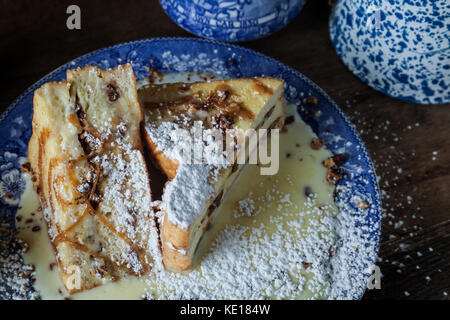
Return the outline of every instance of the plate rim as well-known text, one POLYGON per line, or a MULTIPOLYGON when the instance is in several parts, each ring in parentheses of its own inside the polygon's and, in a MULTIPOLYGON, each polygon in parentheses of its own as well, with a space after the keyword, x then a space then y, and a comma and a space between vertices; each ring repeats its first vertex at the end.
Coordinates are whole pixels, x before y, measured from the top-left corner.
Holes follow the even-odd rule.
MULTIPOLYGON (((373 186, 374 196, 374 200, 377 216, 380 222, 378 230, 373 230, 376 241, 375 249, 373 253, 373 261, 369 261, 375 263, 378 256, 381 241, 382 223, 382 206, 379 183, 378 184, 376 171, 365 144, 358 133, 354 124, 349 120, 345 114, 333 99, 319 86, 310 79, 295 69, 271 57, 257 51, 238 45, 215 40, 190 37, 156 37, 154 38, 147 38, 119 43, 114 45, 105 47, 89 52, 67 62, 48 73, 30 86, 10 104, 0 116, 0 126, 2 126, 5 119, 30 92, 35 90, 55 74, 70 67, 70 65, 76 65, 78 61, 100 53, 105 52, 128 45, 133 45, 156 42, 182 41, 191 42, 199 42, 223 47, 227 49, 230 48, 240 50, 246 53, 258 56, 276 65, 281 69, 288 71, 303 81, 317 92, 321 94, 331 105, 334 110, 350 130, 354 136, 358 144, 362 146, 359 151, 367 162, 368 169, 372 171, 370 178, 370 182, 373 186)), ((362 298, 367 289, 365 286, 358 296, 358 300, 362 298)))

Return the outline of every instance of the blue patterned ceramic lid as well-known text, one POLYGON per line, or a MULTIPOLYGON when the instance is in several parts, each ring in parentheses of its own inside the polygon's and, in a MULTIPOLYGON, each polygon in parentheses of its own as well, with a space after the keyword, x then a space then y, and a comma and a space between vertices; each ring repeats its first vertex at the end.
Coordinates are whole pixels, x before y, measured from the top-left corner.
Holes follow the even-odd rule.
POLYGON ((279 30, 292 20, 300 11, 306 0, 160 0, 161 5, 168 15, 181 27, 192 33, 205 38, 227 41, 244 41, 259 38, 267 35, 279 30))
POLYGON ((425 0, 415 1, 393 0, 338 0, 332 12, 329 22, 331 38, 337 52, 344 63, 353 73, 373 88, 391 96, 412 102, 436 104, 450 102, 450 0, 425 0))

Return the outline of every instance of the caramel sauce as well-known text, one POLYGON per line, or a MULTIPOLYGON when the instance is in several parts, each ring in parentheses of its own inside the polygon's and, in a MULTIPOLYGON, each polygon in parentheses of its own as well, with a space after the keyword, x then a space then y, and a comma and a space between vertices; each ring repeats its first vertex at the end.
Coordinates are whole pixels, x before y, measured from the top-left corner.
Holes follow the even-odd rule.
POLYGON ((100 221, 108 228, 114 233, 128 244, 128 245, 133 246, 133 242, 123 233, 122 232, 118 232, 114 227, 103 215, 99 214, 95 217, 97 217, 99 221, 100 221))
MULTIPOLYGON (((49 221, 48 229, 53 225, 56 229, 57 235, 51 244, 54 252, 56 252, 56 248, 60 243, 65 242, 78 250, 85 252, 93 256, 103 259, 107 262, 130 273, 135 274, 133 270, 123 265, 119 265, 110 260, 109 258, 94 252, 87 247, 71 239, 69 233, 76 229, 89 214, 96 214, 92 201, 93 196, 97 190, 97 185, 101 183, 99 179, 100 175, 100 166, 93 164, 88 160, 94 156, 100 156, 106 152, 114 152, 111 143, 114 137, 109 141, 105 141, 96 128, 92 126, 86 118, 84 112, 79 104, 77 106, 78 110, 76 114, 72 114, 68 117, 68 121, 81 131, 89 134, 96 138, 100 142, 98 146, 93 146, 80 137, 79 141, 86 153, 75 159, 66 160, 67 166, 63 163, 63 159, 55 158, 50 159, 48 169, 47 175, 49 190, 42 189, 42 178, 43 172, 42 168, 43 154, 48 139, 52 133, 50 129, 44 128, 39 137, 39 168, 40 180, 39 192, 44 204, 49 204, 52 212, 55 211, 54 200, 65 210, 72 206, 84 203, 86 207, 83 212, 69 227, 62 231, 60 225, 55 222, 51 226, 49 221), (81 183, 75 176, 75 171, 78 166, 88 165, 91 172, 95 176, 90 190, 89 197, 80 192, 77 187, 81 183), (76 204, 71 201, 67 201, 61 193, 61 187, 66 188, 71 188, 70 191, 75 193, 76 204), (64 165, 68 175, 54 175, 55 168, 59 165, 64 165), (44 192, 47 192, 49 201, 45 202, 44 192), (83 164, 82 161, 88 161, 89 163, 83 164), (92 172, 92 165, 95 165, 92 172)), ((117 231, 115 227, 101 214, 97 214, 96 218, 114 234, 125 241, 133 249, 142 252, 146 249, 135 246, 129 237, 122 233, 117 231)), ((148 265, 141 254, 140 259, 142 264, 148 271, 148 265)), ((119 98, 114 91, 112 93, 115 97, 119 98)))
POLYGON ((56 245, 61 241, 65 240, 66 239, 68 234, 77 227, 88 214, 90 210, 89 206, 87 206, 83 213, 78 219, 77 221, 76 221, 62 232, 61 232, 56 236, 54 240, 54 244, 56 245))
POLYGON ((41 131, 39 138, 39 142, 41 146, 44 146, 46 143, 52 132, 52 130, 48 128, 43 128, 41 131))
MULTIPOLYGON (((182 97, 175 100, 168 101, 164 101, 164 108, 167 108, 172 111, 176 111, 178 109, 182 106, 186 105, 192 102, 193 101, 193 97, 192 95, 189 95, 182 97)), ((148 101, 144 103, 144 108, 151 109, 157 109, 161 108, 161 103, 159 102, 148 102, 148 101)))
POLYGON ((273 89, 268 87, 258 80, 256 79, 251 79, 254 83, 254 90, 259 93, 262 94, 267 94, 272 95, 273 93, 273 89))
POLYGON ((82 128, 81 124, 80 123, 79 118, 74 114, 70 114, 68 117, 68 121, 73 125, 79 130, 83 129, 82 128))

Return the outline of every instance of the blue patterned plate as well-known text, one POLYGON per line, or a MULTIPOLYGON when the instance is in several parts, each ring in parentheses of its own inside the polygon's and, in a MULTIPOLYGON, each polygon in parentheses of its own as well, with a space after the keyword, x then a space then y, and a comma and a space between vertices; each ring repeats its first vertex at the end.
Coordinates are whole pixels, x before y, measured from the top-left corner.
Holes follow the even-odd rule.
POLYGON ((218 40, 227 41, 245 41, 260 38, 275 32, 282 28, 287 24, 299 13, 306 1, 307 0, 192 0, 160 0, 160 4, 172 20, 186 30, 201 37, 218 40))
MULTIPOLYGON (((266 56, 245 48, 207 40, 184 38, 161 38, 144 40, 121 44, 89 53, 62 66, 46 76, 27 90, 0 117, 0 215, 0 240, 5 235, 4 228, 14 228, 14 219, 25 184, 21 174, 21 166, 27 155, 27 144, 31 134, 32 109, 33 92, 45 82, 63 80, 67 69, 89 65, 97 65, 103 68, 108 68, 131 61, 138 78, 142 79, 148 76, 149 67, 165 72, 180 72, 197 71, 213 73, 223 77, 253 77, 262 75, 283 78, 286 82, 286 99, 298 105, 300 115, 335 154, 342 153, 346 155, 347 160, 343 167, 346 173, 345 177, 339 181, 335 195, 336 204, 341 209, 340 226, 337 231, 339 249, 334 258, 338 259, 335 272, 337 284, 332 292, 335 297, 360 299, 365 290, 370 267, 374 264, 378 250, 381 224, 381 205, 376 177, 373 167, 363 143, 352 125, 339 108, 320 88, 300 73, 266 56), (318 106, 309 106, 304 100, 309 96, 315 96, 318 100, 318 106), (369 207, 362 210, 357 204, 362 201, 369 207)), ((5 279, 12 270, 0 263, 0 297, 11 297, 11 288, 5 279)), ((12 247, 4 248, 0 247, 0 262, 6 260, 16 249, 12 247)))

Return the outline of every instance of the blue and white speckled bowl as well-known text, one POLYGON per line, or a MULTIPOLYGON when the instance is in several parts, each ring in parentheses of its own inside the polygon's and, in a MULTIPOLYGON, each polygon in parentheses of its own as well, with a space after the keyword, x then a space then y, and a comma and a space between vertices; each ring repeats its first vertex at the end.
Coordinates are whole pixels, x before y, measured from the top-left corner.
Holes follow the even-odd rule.
POLYGON ((444 0, 338 0, 332 11, 329 22, 331 39, 338 54, 346 66, 357 76, 373 88, 386 94, 400 99, 423 104, 437 104, 450 102, 450 1, 444 0))
POLYGON ((279 30, 291 21, 300 11, 307 0, 160 0, 160 3, 166 12, 179 26, 192 33, 205 38, 226 41, 243 41, 255 39, 268 35, 279 30))

